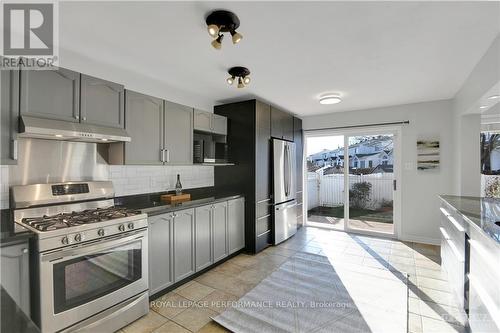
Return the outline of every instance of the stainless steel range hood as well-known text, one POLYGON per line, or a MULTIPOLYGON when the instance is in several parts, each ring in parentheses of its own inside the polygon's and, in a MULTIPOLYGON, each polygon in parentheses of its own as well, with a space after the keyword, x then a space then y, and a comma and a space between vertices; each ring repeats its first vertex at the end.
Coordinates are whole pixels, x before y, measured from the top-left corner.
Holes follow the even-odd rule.
POLYGON ((40 118, 25 116, 21 116, 18 137, 46 139, 65 141, 92 142, 96 143, 115 142, 128 142, 132 140, 124 129, 105 127, 82 123, 75 123, 63 121, 40 118))

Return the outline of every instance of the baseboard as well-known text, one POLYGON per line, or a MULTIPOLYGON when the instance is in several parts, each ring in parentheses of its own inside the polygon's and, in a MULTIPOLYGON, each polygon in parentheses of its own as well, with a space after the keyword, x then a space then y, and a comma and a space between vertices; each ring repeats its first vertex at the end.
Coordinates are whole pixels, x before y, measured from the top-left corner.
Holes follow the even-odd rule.
POLYGON ((400 240, 405 241, 415 242, 419 243, 435 245, 439 245, 441 244, 441 240, 439 239, 430 238, 417 236, 411 235, 401 235, 400 240))

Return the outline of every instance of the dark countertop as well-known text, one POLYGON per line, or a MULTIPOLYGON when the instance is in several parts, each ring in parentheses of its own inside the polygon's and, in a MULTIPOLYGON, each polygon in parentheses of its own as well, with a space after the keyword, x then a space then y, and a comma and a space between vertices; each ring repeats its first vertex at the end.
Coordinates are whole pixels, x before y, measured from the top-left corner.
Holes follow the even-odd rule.
POLYGON ((5 290, 4 288, 0 286, 0 293, 1 321, 0 332, 32 333, 40 333, 39 329, 31 320, 19 307, 5 290))
POLYGON ((500 227, 494 223, 500 221, 500 199, 462 196, 442 195, 441 198, 456 209, 459 213, 465 217, 465 219, 472 223, 484 232, 489 237, 494 240, 498 244, 500 244, 500 227))
POLYGON ((18 224, 14 223, 11 213, 11 210, 5 209, 0 211, 0 245, 4 246, 28 240, 36 234, 18 224))
POLYGON ((187 193, 191 194, 191 200, 173 205, 167 204, 159 199, 161 195, 174 192, 165 192, 135 195, 119 197, 115 197, 115 205, 126 207, 130 209, 135 209, 152 216, 190 208, 194 208, 205 205, 242 197, 242 195, 238 193, 216 191, 213 187, 201 188, 184 190, 183 193, 187 193))

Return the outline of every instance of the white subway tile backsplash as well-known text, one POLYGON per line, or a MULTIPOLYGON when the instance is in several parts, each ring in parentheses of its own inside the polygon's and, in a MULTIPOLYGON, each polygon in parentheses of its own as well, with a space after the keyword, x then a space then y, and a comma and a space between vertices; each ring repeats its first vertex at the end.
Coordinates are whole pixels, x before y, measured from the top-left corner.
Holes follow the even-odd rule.
POLYGON ((214 169, 210 166, 110 166, 109 179, 113 182, 117 196, 166 191, 171 190, 175 188, 177 174, 180 174, 182 184, 184 188, 205 187, 214 185, 214 169))
MULTIPOLYGON (((120 196, 164 191, 171 190, 175 188, 177 174, 180 174, 182 186, 186 189, 200 187, 214 186, 214 167, 210 166, 121 166, 111 165, 107 167, 107 179, 112 181, 115 189, 115 195, 120 196)), ((0 168, 0 209, 4 209, 9 208, 9 190, 10 186, 19 184, 13 179, 9 179, 9 166, 3 165, 0 168)))

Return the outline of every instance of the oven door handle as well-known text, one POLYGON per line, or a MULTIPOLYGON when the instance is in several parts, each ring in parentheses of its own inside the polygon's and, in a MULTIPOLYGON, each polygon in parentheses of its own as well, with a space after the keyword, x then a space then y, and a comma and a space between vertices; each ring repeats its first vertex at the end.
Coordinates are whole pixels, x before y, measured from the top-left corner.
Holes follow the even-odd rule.
POLYGON ((121 237, 117 239, 111 240, 105 240, 98 244, 89 245, 71 249, 48 253, 41 256, 41 261, 44 262, 48 261, 57 262, 63 261, 73 257, 79 257, 87 254, 91 254, 96 252, 102 250, 113 248, 119 245, 127 245, 141 239, 147 237, 147 231, 141 231, 127 237, 121 237))

